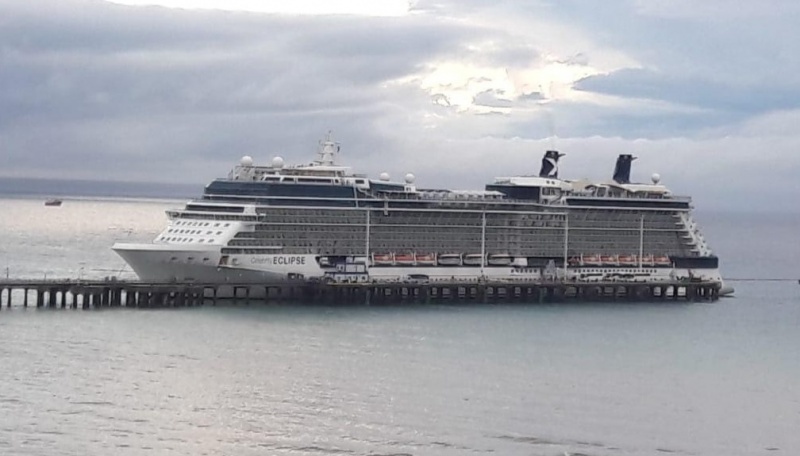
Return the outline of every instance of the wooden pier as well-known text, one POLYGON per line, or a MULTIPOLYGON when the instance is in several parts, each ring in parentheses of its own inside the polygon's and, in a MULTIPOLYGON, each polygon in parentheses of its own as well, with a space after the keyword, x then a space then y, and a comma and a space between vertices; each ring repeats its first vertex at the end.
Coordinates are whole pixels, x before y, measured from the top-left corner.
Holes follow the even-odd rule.
POLYGON ((513 282, 457 281, 414 283, 396 282, 346 283, 327 283, 296 281, 254 284, 210 283, 147 283, 135 281, 106 281, 64 280, 58 281, 8 280, 0 282, 0 308, 20 307, 90 309, 122 307, 133 308, 161 308, 215 305, 222 301, 241 303, 289 303, 311 305, 377 305, 411 303, 490 303, 505 302, 528 303, 626 301, 630 302, 675 301, 714 301, 719 298, 720 282, 513 282))

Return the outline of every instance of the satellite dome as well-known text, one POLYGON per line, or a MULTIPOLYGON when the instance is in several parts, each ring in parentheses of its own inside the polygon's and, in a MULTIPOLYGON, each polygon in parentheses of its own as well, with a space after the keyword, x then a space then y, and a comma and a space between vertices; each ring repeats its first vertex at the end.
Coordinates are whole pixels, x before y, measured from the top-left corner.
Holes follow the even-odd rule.
POLYGON ((653 173, 651 177, 653 184, 657 184, 660 182, 661 178, 660 174, 656 173, 653 173))
POLYGON ((272 162, 272 166, 275 168, 282 168, 284 165, 284 161, 282 157, 278 156, 277 156, 273 158, 272 162))
POLYGON ((241 166, 243 166, 248 167, 253 165, 253 158, 250 156, 246 155, 241 158, 240 162, 241 166))
POLYGON ((415 178, 414 174, 410 173, 407 173, 405 176, 405 182, 408 184, 413 184, 415 180, 415 178))
POLYGON ((380 177, 380 180, 385 181, 389 181, 390 179, 390 175, 386 172, 382 172, 379 177, 380 177))

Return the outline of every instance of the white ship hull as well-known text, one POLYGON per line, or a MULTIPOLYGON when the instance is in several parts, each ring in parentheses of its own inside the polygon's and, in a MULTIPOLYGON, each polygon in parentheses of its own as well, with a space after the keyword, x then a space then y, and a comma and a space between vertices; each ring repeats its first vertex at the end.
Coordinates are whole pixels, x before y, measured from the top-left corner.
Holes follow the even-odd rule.
MULTIPOLYGON (((423 277, 430 282, 491 280, 496 281, 533 281, 541 279, 547 274, 540 268, 509 266, 432 266, 428 265, 408 266, 362 266, 363 271, 353 273, 320 266, 317 255, 248 254, 232 255, 222 255, 219 246, 182 246, 177 250, 175 246, 154 244, 116 244, 113 248, 131 267, 141 280, 151 282, 190 282, 245 285, 252 284, 250 296, 257 297, 264 294, 264 288, 256 285, 301 279, 323 279, 339 281, 363 282, 376 281, 382 282, 403 281, 423 277)), ((722 281, 718 269, 690 270, 666 268, 607 267, 579 268, 570 268, 566 271, 567 279, 583 282, 601 282, 612 281, 627 282, 644 281, 648 282, 686 280, 690 278, 712 281, 722 281)), ((551 278, 564 279, 564 269, 550 270, 551 278)), ((223 286, 220 290, 220 297, 233 296, 234 290, 223 286)))

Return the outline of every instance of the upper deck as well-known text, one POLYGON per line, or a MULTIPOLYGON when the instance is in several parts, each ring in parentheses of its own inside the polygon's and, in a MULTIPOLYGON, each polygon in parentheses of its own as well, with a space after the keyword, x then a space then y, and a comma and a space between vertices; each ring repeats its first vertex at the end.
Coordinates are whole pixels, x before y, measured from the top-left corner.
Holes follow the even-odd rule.
POLYGON ((226 178, 215 180, 205 187, 203 198, 190 203, 186 210, 215 211, 236 203, 278 206, 374 207, 433 208, 459 207, 480 210, 496 208, 506 210, 539 208, 598 207, 645 210, 650 209, 688 210, 691 206, 691 198, 673 195, 660 181, 660 176, 653 174, 651 183, 630 183, 630 164, 636 158, 629 155, 620 155, 611 181, 597 182, 586 180, 565 180, 558 177, 558 161, 564 155, 553 150, 546 152, 539 175, 498 177, 483 190, 417 189, 414 174, 407 174, 403 182, 391 181, 387 173, 382 173, 379 179, 371 179, 365 175, 352 173, 350 168, 335 163, 341 147, 329 137, 320 141, 316 159, 312 163, 286 166, 282 157, 275 157, 269 166, 254 166, 252 158, 245 156, 226 178))

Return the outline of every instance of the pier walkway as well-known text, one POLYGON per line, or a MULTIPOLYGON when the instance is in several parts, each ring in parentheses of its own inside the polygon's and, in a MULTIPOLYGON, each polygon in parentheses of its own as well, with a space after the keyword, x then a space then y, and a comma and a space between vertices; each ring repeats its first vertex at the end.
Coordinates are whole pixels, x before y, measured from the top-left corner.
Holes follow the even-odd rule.
POLYGON ((667 300, 676 301, 714 301, 719 298, 720 286, 719 282, 570 282, 558 281, 516 282, 458 281, 411 283, 405 282, 323 283, 307 281, 289 281, 256 284, 248 283, 148 283, 136 281, 36 280, 0 280, 0 308, 20 307, 90 309, 118 307, 143 308, 187 307, 216 304, 222 301, 249 304, 259 302, 279 302, 312 305, 373 305, 407 303, 469 303, 513 302, 524 303, 627 301, 638 302, 667 300))

